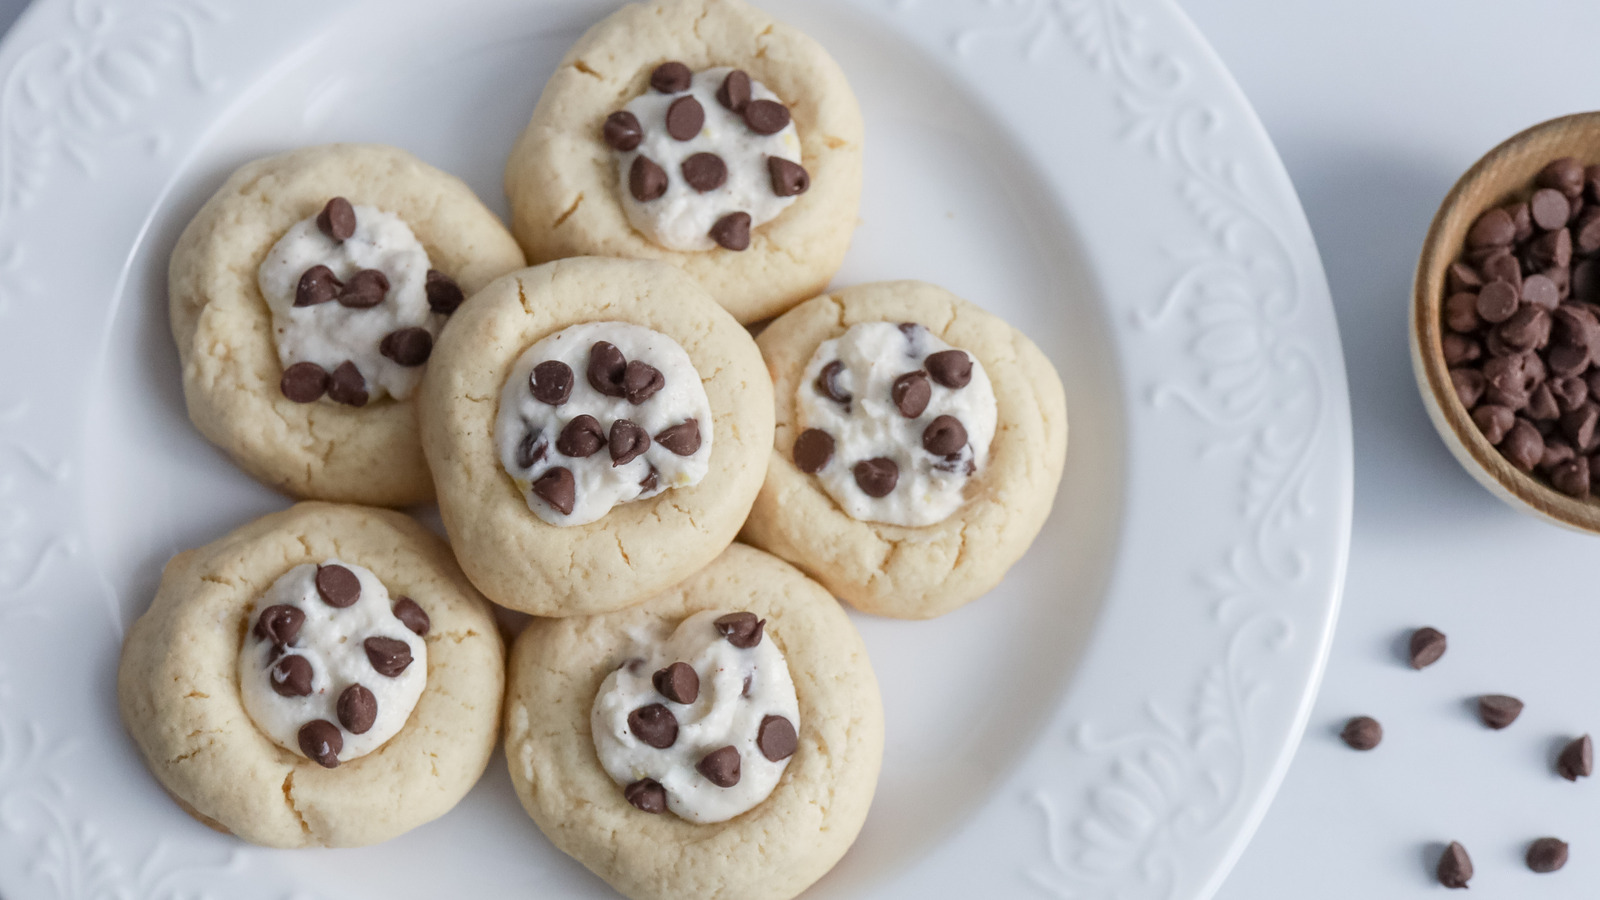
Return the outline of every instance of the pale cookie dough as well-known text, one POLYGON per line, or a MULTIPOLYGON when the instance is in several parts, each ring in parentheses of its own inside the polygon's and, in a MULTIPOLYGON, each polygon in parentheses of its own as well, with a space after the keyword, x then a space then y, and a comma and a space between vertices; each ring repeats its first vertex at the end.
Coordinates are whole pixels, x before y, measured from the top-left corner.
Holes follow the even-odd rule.
POLYGON ((938 287, 913 280, 860 285, 816 297, 774 321, 757 339, 776 387, 777 435, 766 481, 740 538, 794 563, 843 599, 862 611, 901 618, 929 618, 949 612, 992 589, 1035 539, 1053 504, 1065 460, 1067 425, 1064 391, 1053 365, 1026 336, 996 317, 938 287), (802 472, 794 460, 799 392, 817 389, 805 375, 819 344, 843 336, 851 326, 864 322, 918 323, 946 344, 975 356, 992 385, 998 418, 985 465, 964 485, 965 502, 941 522, 917 527, 858 520, 839 508, 816 476, 802 472))
POLYGON ((686 275, 660 262, 576 257, 508 274, 471 298, 440 337, 419 395, 423 444, 437 487, 441 514, 460 563, 475 585, 496 603, 536 615, 560 616, 611 611, 638 603, 701 569, 734 539, 765 476, 773 425, 773 400, 767 372, 750 334, 686 275), (521 355, 537 342, 568 327, 587 322, 625 322, 664 334, 682 347, 701 380, 710 409, 712 442, 706 475, 698 482, 619 504, 588 524, 560 526, 541 520, 502 461, 496 430, 502 394, 521 355))
POLYGON ((292 226, 318 214, 334 196, 382 210, 400 218, 424 248, 430 266, 454 279, 467 296, 503 273, 525 264, 520 249, 493 213, 458 179, 425 164, 403 150, 377 145, 339 144, 303 148, 252 162, 235 172, 187 226, 174 249, 169 268, 169 312, 180 358, 188 413, 198 429, 254 477, 293 496, 394 506, 424 502, 432 497, 432 486, 419 444, 414 403, 378 397, 360 408, 324 399, 300 404, 285 397, 281 387, 284 370, 274 338, 273 317, 258 281, 262 261, 292 226))
MULTIPOLYGON (((663 0, 626 6, 590 29, 569 51, 546 85, 530 122, 509 157, 505 177, 515 233, 534 263, 582 254, 664 260, 686 271, 743 323, 771 317, 822 290, 841 263, 857 219, 861 179, 862 120, 857 102, 838 64, 813 39, 739 0, 663 0), (652 90, 649 79, 658 64, 679 61, 695 74, 719 67, 738 68, 772 92, 789 109, 810 185, 770 221, 751 230, 748 249, 667 249, 631 225, 623 200, 627 173, 618 171, 619 157, 629 161, 637 154, 615 150, 602 138, 606 118, 652 90)), ((706 121, 716 123, 721 107, 706 108, 706 121)), ((647 135, 661 126, 642 121, 647 135)))
POLYGON ((861 639, 838 603, 822 588, 785 563, 737 543, 698 575, 632 609, 600 616, 534 621, 516 642, 512 655, 506 718, 506 753, 512 781, 525 808, 550 840, 633 900, 781 900, 795 896, 827 872, 855 840, 873 798, 883 750, 883 714, 876 680, 861 639), (611 671, 628 662, 638 640, 671 633, 684 620, 702 610, 746 610, 765 620, 764 637, 782 650, 792 677, 799 722, 797 746, 772 793, 745 813, 715 824, 695 824, 669 812, 652 814, 633 807, 599 762, 591 730, 591 704, 611 671))
POLYGON ((159 783, 200 821, 254 843, 273 847, 360 846, 385 841, 449 811, 478 780, 496 743, 504 681, 504 649, 489 606, 457 568, 447 545, 401 513, 308 501, 253 522, 206 546, 178 554, 167 566, 155 600, 126 635, 118 677, 121 717, 159 783), (301 564, 319 564, 334 558, 372 571, 394 597, 411 597, 426 617, 426 683, 403 728, 372 752, 330 768, 280 746, 251 720, 242 699, 239 671, 240 649, 254 649, 251 625, 257 606, 280 578, 301 564))

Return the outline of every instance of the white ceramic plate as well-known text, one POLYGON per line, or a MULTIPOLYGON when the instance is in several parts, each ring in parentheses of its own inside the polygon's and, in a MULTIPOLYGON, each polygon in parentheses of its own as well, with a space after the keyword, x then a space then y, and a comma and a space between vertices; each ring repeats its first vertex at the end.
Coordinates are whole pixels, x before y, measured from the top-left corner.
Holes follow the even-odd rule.
MULTIPOLYGON (((1067 386, 1072 424, 1067 470, 1053 516, 1031 552, 994 594, 936 622, 908 623, 857 617, 882 682, 889 732, 881 788, 859 843, 810 897, 1196 897, 1210 894, 1260 818, 1305 723, 1338 606, 1350 523, 1350 421, 1336 330, 1319 260, 1290 183, 1250 108, 1198 35, 1169 0, 768 0, 772 11, 822 40, 850 74, 869 124, 862 223, 838 284, 911 276, 944 285, 1021 326, 1052 356, 1067 386)), ((550 69, 574 37, 616 5, 608 0, 276 0, 40 0, 0 48, 0 587, 0 891, 7 897, 609 897, 604 884, 552 849, 520 810, 499 757, 475 791, 449 816, 379 847, 333 853, 266 851, 208 831, 177 810, 143 768, 115 713, 114 674, 121 632, 146 606, 167 558, 287 502, 238 472, 187 423, 165 310, 165 259, 182 224, 236 164, 295 145, 343 139, 392 142, 464 177, 501 212, 500 168, 550 69)))

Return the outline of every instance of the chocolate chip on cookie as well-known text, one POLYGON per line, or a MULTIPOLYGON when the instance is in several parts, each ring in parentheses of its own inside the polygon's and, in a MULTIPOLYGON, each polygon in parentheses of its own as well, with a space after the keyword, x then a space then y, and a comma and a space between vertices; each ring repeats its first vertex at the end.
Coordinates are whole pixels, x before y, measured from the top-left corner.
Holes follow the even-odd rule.
POLYGON ((300 654, 283 656, 274 665, 270 671, 269 682, 275 692, 284 697, 300 697, 309 696, 312 691, 313 669, 308 659, 300 654))
POLYGON ((931 399, 931 389, 926 371, 919 370, 900 375, 892 384, 891 397, 900 414, 907 418, 915 418, 925 411, 931 399))
POLYGON ((698 420, 691 418, 680 424, 668 427, 655 436, 655 441, 677 456, 689 456, 697 452, 701 445, 701 436, 698 420))
POLYGON ((587 382, 598 392, 605 396, 616 397, 626 397, 624 382, 627 366, 627 361, 623 353, 614 345, 605 341, 597 341, 591 346, 586 370, 587 382))
POLYGON ((922 446, 930 453, 941 456, 947 456, 958 453, 967 443, 968 436, 964 426, 955 417, 947 415, 939 415, 924 430, 922 436, 922 446))
POLYGON ((638 708, 629 713, 628 718, 629 729, 639 740, 656 749, 663 749, 673 746, 678 735, 679 726, 675 716, 665 705, 657 703, 638 708))
POLYGON ((558 438, 556 444, 557 451, 563 455, 574 458, 587 458, 599 450, 606 443, 604 431, 596 418, 585 414, 576 417, 567 423, 558 438))
POLYGON ((704 107, 692 96, 686 96, 673 101, 665 115, 666 130, 671 137, 678 141, 687 141, 698 135, 704 126, 705 116, 704 107))
POLYGON ((680 62, 674 61, 668 61, 657 66, 652 72, 650 78, 650 86, 659 92, 669 94, 676 93, 689 89, 692 79, 692 73, 688 66, 680 62))
POLYGON ((647 778, 628 784, 624 789, 624 798, 636 808, 647 813, 658 814, 666 810, 666 792, 662 785, 652 779, 647 778))
POLYGON ((309 403, 318 399, 326 392, 329 382, 329 374, 323 369, 313 362, 298 362, 288 367, 280 380, 280 390, 287 399, 297 403, 309 403))
POLYGON ((747 611, 725 614, 714 621, 714 625, 720 634, 734 646, 741 649, 748 649, 756 646, 761 642, 766 621, 747 611))
POLYGON ((899 469, 897 464, 891 459, 879 457, 859 462, 854 466, 852 471, 857 484, 864 493, 873 498, 882 498, 893 491, 898 481, 899 469))
POLYGON ((637 405, 645 403, 665 386, 664 377, 660 371, 647 363, 637 360, 627 362, 623 375, 622 385, 625 398, 630 404, 637 405))
POLYGON ((330 376, 326 395, 335 402, 356 407, 363 407, 368 401, 369 397, 365 380, 353 362, 347 360, 334 369, 330 376))
POLYGON ((575 480, 570 470, 563 467, 556 467, 548 470, 532 483, 532 492, 563 515, 570 515, 574 507, 576 497, 575 480))
POLYGON ((732 746, 725 746, 704 755, 696 765, 696 769, 709 781, 719 787, 727 788, 737 785, 740 779, 741 760, 737 749, 732 746))
POLYGON ((313 306, 334 300, 340 293, 344 286, 328 266, 318 264, 308 268, 301 276, 297 284, 293 307, 300 308, 313 306))
POLYGON ((419 327, 407 327, 389 333, 380 341, 380 354, 402 366, 411 367, 423 365, 431 355, 433 344, 433 337, 426 329, 419 327))
POLYGON ((667 174, 658 164, 641 154, 634 159, 629 172, 629 189, 632 196, 640 202, 647 202, 661 197, 667 190, 667 174))
POLYGON ((810 181, 808 172, 799 164, 781 157, 769 156, 767 162, 770 185, 775 195, 782 197, 796 196, 808 190, 810 181))
POLYGON ((793 725, 788 719, 781 716, 769 715, 764 717, 758 729, 757 744, 763 755, 770 761, 777 762, 792 756, 798 747, 797 735, 793 725))
POLYGON ((284 604, 277 604, 268 607, 261 612, 253 632, 258 639, 285 646, 293 644, 297 638, 305 620, 305 613, 297 607, 284 604))
POLYGON ((386 297, 391 285, 385 273, 376 269, 363 269, 354 274, 340 291, 337 297, 338 302, 345 307, 355 309, 364 309, 374 307, 382 303, 386 297))
POLYGON ((612 424, 608 435, 609 449, 614 467, 627 464, 642 455, 650 446, 651 438, 645 429, 628 419, 616 419, 612 424))
POLYGON ((743 115, 746 125, 757 134, 766 135, 776 134, 789 124, 791 116, 788 108, 780 103, 769 100, 752 100, 745 108, 743 115))
POLYGON ((431 626, 430 616, 410 597, 402 596, 393 605, 392 612, 408 629, 419 636, 426 636, 431 626))
POLYGON ((962 350, 945 350, 929 355, 924 364, 926 369, 934 381, 947 388, 958 389, 965 387, 970 382, 972 373, 972 359, 962 350))
POLYGON ((716 98, 723 107, 740 114, 752 98, 751 80, 746 72, 735 68, 727 74, 716 92, 716 98))
POLYGON ((464 292, 456 281, 444 272, 436 269, 428 269, 425 279, 425 292, 431 312, 448 316, 454 313, 465 300, 464 292))
POLYGON ((610 113, 605 122, 603 128, 603 140, 613 149, 624 152, 634 150, 643 140, 643 128, 634 114, 625 110, 610 113))
POLYGON ((728 172, 726 163, 716 153, 700 152, 691 155, 684 160, 680 167, 684 179, 696 192, 705 193, 721 187, 726 181, 728 172))
POLYGON ((748 249, 750 242, 751 217, 748 213, 740 211, 725 215, 714 223, 709 233, 714 242, 725 249, 736 251, 748 249))
POLYGON ((363 734, 370 730, 376 720, 377 712, 377 700, 370 690, 359 684, 352 684, 341 693, 337 702, 337 715, 344 728, 354 734, 363 734))
POLYGON ((700 684, 697 672, 687 663, 679 661, 655 672, 652 677, 652 682, 657 691, 669 700, 681 704, 693 703, 698 697, 700 684))
POLYGON ((653 464, 651 464, 649 471, 639 484, 641 497, 650 495, 658 490, 659 484, 659 472, 653 464))
POLYGON ((810 428, 801 433, 795 441, 792 452, 792 457, 797 467, 804 473, 813 474, 823 469, 832 457, 835 447, 835 441, 831 435, 820 429, 810 428))
POLYGON ((354 572, 342 565, 319 565, 315 577, 315 585, 321 599, 329 605, 338 608, 347 608, 353 605, 359 600, 361 593, 360 581, 354 572))
POLYGON ((321 232, 332 240, 341 243, 353 236, 357 225, 356 214, 350 202, 341 195, 329 200, 316 217, 316 225, 321 232))
POLYGON ((374 636, 366 639, 363 644, 366 655, 373 668, 386 677, 396 677, 408 667, 413 660, 410 646, 403 641, 386 637, 374 636))
POLYGON ((325 720, 318 719, 308 722, 299 729, 298 736, 298 744, 304 755, 326 768, 336 768, 339 764, 338 754, 343 750, 342 734, 337 726, 325 720))
POLYGON ((574 376, 572 370, 566 363, 556 360, 547 360, 536 365, 530 373, 529 383, 532 396, 542 403, 553 406, 563 406, 570 397, 574 383, 574 376))
POLYGON ((834 401, 848 406, 852 400, 852 395, 842 389, 838 383, 838 376, 844 369, 844 364, 839 360, 832 360, 823 366, 815 382, 815 387, 818 393, 834 401))
POLYGON ((535 430, 529 430, 518 444, 516 452, 516 461, 518 466, 523 469, 529 469, 548 455, 549 445, 545 439, 542 432, 535 430))

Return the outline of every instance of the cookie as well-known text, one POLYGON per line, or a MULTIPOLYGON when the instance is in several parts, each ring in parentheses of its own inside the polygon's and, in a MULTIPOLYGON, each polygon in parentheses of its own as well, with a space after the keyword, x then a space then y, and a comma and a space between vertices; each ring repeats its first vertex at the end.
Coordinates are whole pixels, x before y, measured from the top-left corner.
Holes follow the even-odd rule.
POLYGON ((255 478, 296 497, 397 506, 427 501, 433 492, 420 445, 412 396, 426 367, 434 340, 463 297, 524 262, 521 251, 495 215, 459 180, 394 147, 340 144, 304 148, 249 163, 235 172, 190 222, 174 249, 169 268, 169 303, 189 414, 197 428, 255 478))
POLYGON ((990 590, 1031 544, 1051 509, 1064 463, 1067 430, 1064 391, 1052 365, 1028 338, 996 317, 934 285, 903 280, 855 286, 811 299, 773 322, 757 339, 776 387, 777 435, 767 478, 740 538, 790 561, 861 611, 902 618, 928 618, 951 611, 990 590))
POLYGON ((809 36, 738 0, 663 0, 626 6, 593 27, 572 47, 547 83, 534 113, 508 160, 505 179, 515 234, 533 262, 582 255, 658 259, 689 273, 742 323, 768 318, 821 291, 841 263, 856 223, 861 181, 862 120, 857 102, 839 66, 809 36))
POLYGON ((160 784, 197 820, 256 844, 275 847, 360 846, 385 841, 449 811, 478 780, 495 745, 504 680, 504 649, 488 604, 470 585, 442 541, 401 513, 308 501, 253 522, 208 545, 181 553, 168 563, 152 606, 127 632, 117 680, 122 720, 160 784))
POLYGON ((559 616, 610 611, 636 604, 703 568, 733 540, 764 479, 773 425, 771 383, 750 335, 688 276, 662 262, 574 257, 510 274, 473 296, 439 340, 419 397, 423 442, 437 488, 441 513, 461 565, 480 590, 497 603, 537 615, 559 616))
POLYGON ((792 898, 828 871, 855 840, 871 802, 882 757, 883 719, 877 684, 860 637, 838 603, 821 587, 775 557, 736 543, 706 569, 641 606, 605 615, 534 621, 518 639, 512 653, 506 720, 506 753, 512 781, 525 808, 548 838, 629 898, 659 900, 712 897, 792 898))

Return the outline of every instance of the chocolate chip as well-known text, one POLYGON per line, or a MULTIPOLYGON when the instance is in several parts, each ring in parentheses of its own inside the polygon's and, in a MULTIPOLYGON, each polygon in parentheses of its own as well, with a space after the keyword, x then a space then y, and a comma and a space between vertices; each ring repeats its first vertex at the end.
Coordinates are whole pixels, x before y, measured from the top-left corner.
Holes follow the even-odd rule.
POLYGON ((338 608, 347 608, 353 605, 359 600, 361 593, 360 581, 353 571, 343 566, 335 564, 319 566, 314 579, 316 588, 321 599, 329 605, 338 608))
POLYGON ((1530 396, 1529 402, 1524 411, 1527 416, 1537 422, 1557 419, 1561 414, 1548 383, 1537 386, 1530 396))
POLYGON ((757 744, 763 755, 769 760, 775 762, 788 758, 794 754, 798 746, 797 734, 791 722, 782 716, 770 715, 764 717, 758 729, 757 744))
POLYGON ((640 497, 652 495, 659 488, 659 475, 658 471, 652 463, 646 476, 640 482, 640 497))
POLYGON ((1571 205, 1567 197, 1560 191, 1550 188, 1536 190, 1529 202, 1530 213, 1534 224, 1547 231, 1565 227, 1571 212, 1571 205))
POLYGON ((253 630, 257 638, 278 645, 293 645, 304 623, 305 616, 303 611, 296 607, 283 604, 275 604, 262 611, 253 630))
POLYGON ((1525 419, 1518 418, 1498 446, 1502 454, 1515 466, 1525 472, 1531 472, 1542 458, 1544 447, 1543 438, 1534 426, 1525 419))
MULTIPOLYGON (((1559 435, 1549 434, 1545 438, 1545 451, 1537 468, 1545 472, 1553 478, 1552 470, 1573 460, 1576 456, 1575 449, 1559 435)), ((1587 480, 1587 468, 1583 474, 1587 480)))
POLYGON ((1569 413, 1562 416, 1559 422, 1561 432, 1575 447, 1586 448, 1594 442, 1597 424, 1600 424, 1600 406, 1592 403, 1586 403, 1569 413))
POLYGON ((548 470, 532 483, 532 492, 563 515, 571 515, 575 502, 575 481, 570 471, 563 467, 555 467, 548 470))
POLYGON ((736 113, 741 113, 750 101, 752 97, 751 79, 743 70, 735 69, 727 74, 716 92, 716 98, 722 106, 736 113))
POLYGON ((970 382, 972 373, 972 360, 963 350, 944 350, 930 355, 923 364, 934 381, 947 388, 958 389, 965 387, 970 382))
POLYGON ((353 236, 357 225, 355 211, 349 201, 343 197, 335 197, 330 199, 316 217, 316 225, 321 232, 333 240, 341 243, 353 236))
POLYGON ((1582 407, 1589 397, 1589 391, 1586 381, 1580 377, 1573 376, 1552 379, 1550 383, 1560 409, 1563 414, 1571 412, 1582 407))
POLYGON ((365 380, 353 362, 347 360, 335 368, 330 376, 327 391, 328 397, 338 403, 361 408, 368 402, 369 397, 365 380))
POLYGON ((1437 864, 1436 877, 1444 887, 1466 889, 1473 874, 1473 866, 1467 853, 1461 843, 1452 841, 1446 848, 1437 864))
POLYGON ((1559 755, 1556 766, 1557 772, 1566 780, 1575 781, 1580 777, 1589 777, 1593 771, 1593 743, 1591 737, 1586 734, 1566 744, 1559 755))
POLYGON ((1549 277, 1543 274, 1533 274, 1524 279, 1520 294, 1523 301, 1547 312, 1557 309, 1560 303, 1560 292, 1555 282, 1549 277))
POLYGON ((379 269, 363 269, 350 278, 338 295, 338 302, 347 308, 360 309, 375 307, 383 302, 390 287, 388 277, 379 269))
POLYGON ((269 676, 269 683, 276 693, 285 697, 300 697, 309 696, 312 691, 313 669, 308 659, 300 655, 287 655, 280 658, 273 667, 269 676))
POLYGON ((688 66, 680 62, 674 61, 668 61, 657 66, 652 72, 650 78, 650 86, 659 92, 668 94, 677 93, 686 90, 690 87, 692 79, 692 73, 688 66))
POLYGON ((1479 342, 1472 338, 1461 334, 1453 333, 1446 333, 1441 340, 1441 349, 1447 365, 1453 368, 1480 359, 1483 353, 1483 349, 1479 342))
POLYGON ((800 434, 793 445, 792 457, 797 467, 804 473, 811 474, 818 472, 828 463, 834 453, 835 441, 830 434, 820 429, 810 428, 800 434))
POLYGON ((1556 871, 1564 867, 1568 859, 1569 851, 1568 844, 1555 837, 1542 837, 1531 843, 1526 854, 1526 864, 1531 871, 1542 874, 1556 871))
POLYGON ((303 754, 326 768, 336 768, 339 764, 338 754, 343 750, 342 734, 337 726, 325 720, 318 719, 308 722, 298 730, 298 744, 303 754))
POLYGON ((353 734, 364 734, 371 728, 375 721, 377 713, 377 700, 370 690, 359 684, 352 684, 341 693, 336 704, 337 716, 344 728, 353 734))
POLYGON ((702 152, 693 154, 682 162, 680 169, 685 181, 697 192, 704 193, 720 187, 726 182, 728 169, 721 157, 713 153, 702 152))
POLYGON ((1531 214, 1530 204, 1526 202, 1518 202, 1505 207, 1507 211, 1512 217, 1514 226, 1513 243, 1520 243, 1526 241, 1534 232, 1534 225, 1531 214))
POLYGON ((751 215, 741 211, 728 214, 718 219, 710 229, 709 236, 720 246, 731 251, 742 251, 748 248, 750 241, 751 215))
POLYGON ((1512 243, 1515 232, 1515 226, 1512 218, 1505 210, 1497 208, 1486 211, 1480 215, 1469 230, 1466 240, 1468 248, 1503 247, 1508 246, 1512 243))
POLYGON ((314 362, 300 362, 291 365, 284 372, 280 380, 280 391, 288 399, 296 403, 306 403, 313 402, 321 397, 327 389, 329 381, 328 373, 314 362))
POLYGON ((559 406, 563 405, 569 400, 574 384, 573 372, 567 364, 558 360, 547 360, 536 365, 530 373, 530 390, 533 397, 540 402, 548 405, 559 406))
POLYGON ((586 374, 589 385, 603 395, 613 397, 624 397, 626 393, 623 382, 628 362, 620 349, 606 341, 599 341, 591 346, 587 364, 586 374))
POLYGON ((732 746, 725 746, 704 755, 696 765, 696 769, 709 781, 716 786, 727 788, 739 784, 741 759, 736 748, 732 746))
POLYGON ((1374 719, 1367 716, 1359 716, 1350 719, 1341 732, 1341 739, 1353 749, 1360 751, 1370 750, 1378 746, 1382 738, 1382 726, 1374 719))
POLYGON ((714 628, 734 646, 741 649, 747 649, 757 646, 760 642, 764 632, 765 620, 748 611, 743 611, 724 615, 714 620, 714 628))
POLYGON ((652 682, 657 691, 671 701, 682 704, 694 703, 699 693, 699 678, 694 668, 687 663, 679 661, 655 672, 652 677, 652 682))
POLYGON ((671 747, 676 741, 679 727, 675 716, 665 705, 657 703, 638 708, 629 713, 628 718, 629 729, 637 738, 652 747, 659 749, 671 747))
POLYGON ((639 120, 632 112, 621 110, 610 114, 605 121, 603 127, 603 140, 613 149, 624 152, 633 150, 642 142, 643 130, 639 120))
POLYGON ((743 681, 741 693, 742 698, 750 698, 754 677, 754 673, 746 675, 743 681))
POLYGON ((328 266, 318 264, 308 268, 302 275, 297 284, 293 307, 300 308, 318 305, 335 299, 344 287, 328 266))
POLYGON ((922 432, 922 446, 927 452, 940 456, 947 456, 957 453, 967 444, 968 436, 964 427, 957 418, 947 415, 939 415, 922 432))
POLYGON ((413 367, 423 365, 430 357, 433 346, 433 337, 426 329, 419 327, 407 327, 388 333, 380 343, 380 353, 403 367, 413 367))
POLYGON ((608 436, 610 455, 613 461, 613 467, 624 465, 634 460, 647 451, 651 443, 651 438, 644 428, 627 419, 618 419, 613 421, 608 436))
POLYGON ((430 616, 414 600, 406 596, 402 596, 392 607, 392 612, 410 631, 419 636, 426 636, 430 630, 431 624, 430 616))
POLYGON ((1502 343, 1518 352, 1523 352, 1544 347, 1548 342, 1551 325, 1549 314, 1546 310, 1538 306, 1524 304, 1496 330, 1502 343))
POLYGON ((684 96, 673 101, 668 108, 665 117, 666 130, 671 137, 678 141, 687 141, 698 135, 704 126, 705 116, 703 106, 692 96, 684 96))
POLYGON ((622 383, 625 397, 630 404, 638 405, 646 402, 664 387, 664 378, 661 372, 654 367, 641 361, 635 360, 628 362, 624 370, 622 383))
POLYGON ((1600 206, 1590 205, 1583 209, 1572 226, 1574 249, 1577 254, 1591 254, 1600 249, 1600 206))
POLYGON ((1564 157, 1548 163, 1535 177, 1535 184, 1540 187, 1555 189, 1569 199, 1581 196, 1585 182, 1584 166, 1574 158, 1564 157))
POLYGON ((1564 267, 1570 265, 1572 254, 1572 242, 1570 233, 1566 228, 1555 231, 1548 232, 1535 239, 1528 247, 1527 258, 1534 263, 1534 268, 1564 267))
POLYGON ((464 292, 455 280, 440 270, 428 269, 425 280, 425 292, 431 312, 448 316, 454 313, 465 300, 464 292))
POLYGON ((1560 492, 1577 499, 1587 499, 1591 492, 1591 468, 1589 459, 1581 455, 1555 464, 1545 463, 1551 485, 1560 492))
POLYGON ((689 456, 697 452, 701 445, 702 441, 697 419, 691 418, 684 422, 664 429, 655 436, 655 441, 674 454, 680 456, 689 456))
POLYGON ((646 202, 659 198, 667 191, 667 174, 658 164, 641 154, 634 159, 629 172, 629 189, 631 194, 637 201, 646 202))
POLYGON ((773 156, 767 156, 767 163, 771 188, 775 195, 781 197, 797 196, 809 190, 810 181, 808 172, 799 164, 784 158, 773 156))
POLYGON ((1485 390, 1485 376, 1480 370, 1468 368, 1456 368, 1449 371, 1452 384, 1463 407, 1470 410, 1475 406, 1485 390))
POLYGON ((1443 633, 1432 627, 1423 627, 1414 631, 1410 638, 1409 645, 1410 666, 1420 671, 1438 661, 1447 650, 1447 638, 1443 633))
POLYGON ((919 370, 901 375, 893 383, 891 389, 891 398, 902 416, 909 418, 916 418, 924 412, 931 398, 931 389, 926 372, 919 370))
POLYGON ((1477 312, 1482 319, 1491 323, 1499 323, 1508 320, 1517 310, 1519 299, 1516 289, 1511 283, 1502 279, 1497 279, 1484 286, 1477 296, 1477 312))
POLYGON ((1475 332, 1481 323, 1477 311, 1477 293, 1460 292, 1452 295, 1445 301, 1444 308, 1445 324, 1453 331, 1465 334, 1475 332))
POLYGON ((597 419, 590 415, 584 414, 574 418, 565 425, 556 442, 556 448, 559 453, 572 458, 586 458, 597 452, 605 443, 605 433, 597 419))
POLYGON ((1507 407, 1493 404, 1486 404, 1471 411, 1473 420, 1490 444, 1499 445, 1516 421, 1514 411, 1507 407))
POLYGON ((363 644, 364 650, 371 665, 378 673, 387 677, 398 677, 414 660, 409 646, 405 641, 379 636, 374 636, 366 639, 363 644))
POLYGON ((664 787, 652 779, 646 778, 631 783, 624 788, 624 798, 636 808, 647 813, 658 814, 666 810, 666 793, 664 787))
POLYGON ((892 492, 898 481, 898 466, 893 460, 879 457, 859 462, 852 469, 856 483, 868 497, 881 498, 892 492))
POLYGON ((834 401, 848 406, 852 400, 852 395, 844 391, 838 383, 838 377, 845 367, 842 361, 836 359, 829 362, 823 367, 814 383, 815 388, 818 393, 834 401))
POLYGON ((529 430, 518 444, 516 452, 516 461, 521 468, 528 469, 547 456, 549 448, 548 442, 544 438, 543 433, 536 430, 529 430))
POLYGON ((786 127, 790 121, 790 113, 787 107, 777 102, 769 100, 752 100, 745 108, 743 115, 746 125, 757 134, 766 135, 774 134, 786 127))
POLYGON ((1522 279, 1522 266, 1510 250, 1499 250, 1484 261, 1480 268, 1486 284, 1498 280, 1504 280, 1520 291, 1522 279))
POLYGON ((1478 701, 1478 709, 1480 718, 1485 725, 1494 730, 1504 729, 1515 721, 1523 709, 1524 704, 1516 698, 1506 695, 1482 695, 1478 701))

